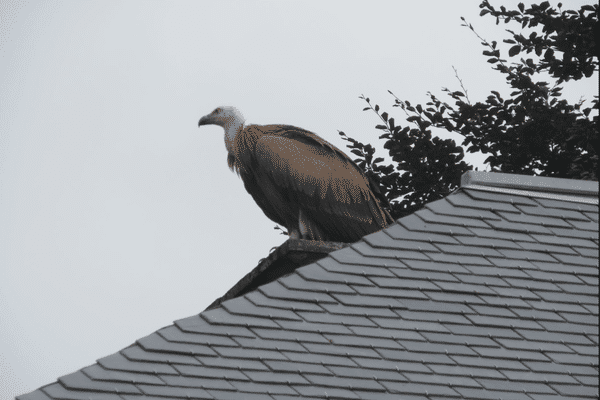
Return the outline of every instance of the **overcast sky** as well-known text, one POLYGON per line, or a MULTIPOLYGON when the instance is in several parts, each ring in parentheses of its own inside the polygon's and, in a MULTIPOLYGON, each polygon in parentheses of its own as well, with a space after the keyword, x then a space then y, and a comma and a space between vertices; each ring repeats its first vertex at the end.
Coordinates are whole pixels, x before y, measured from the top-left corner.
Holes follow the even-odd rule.
MULTIPOLYGON (((452 67, 457 68, 472 101, 483 100, 492 89, 508 93, 503 76, 491 70, 477 38, 460 24, 462 15, 487 39, 502 41, 505 26, 495 27, 491 18, 479 18, 479 1, 126 1, 0 1, 0 400, 28 392, 114 353, 175 320, 201 312, 257 265, 258 261, 285 240, 247 194, 240 179, 228 170, 222 129, 215 126, 197 128, 198 119, 220 105, 235 105, 252 124, 285 123, 309 129, 347 151, 338 130, 365 142, 376 142, 378 118, 372 113, 360 111, 367 105, 357 97, 364 94, 401 120, 404 115, 393 108, 389 89, 405 100, 424 103, 428 91, 441 95, 441 87, 460 88, 452 67)), ((589 83, 566 90, 573 98, 591 97, 598 89, 589 83)), ((570 7, 582 1, 568 1, 570 7)), ((469 160, 480 164, 481 157, 469 160)))

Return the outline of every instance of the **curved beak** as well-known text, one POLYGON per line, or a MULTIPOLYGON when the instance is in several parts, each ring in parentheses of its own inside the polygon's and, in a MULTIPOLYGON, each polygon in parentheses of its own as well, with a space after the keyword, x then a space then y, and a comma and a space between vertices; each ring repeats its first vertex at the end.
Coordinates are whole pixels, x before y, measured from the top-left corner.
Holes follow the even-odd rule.
POLYGON ((205 116, 203 116, 199 121, 198 125, 199 127, 203 125, 209 124, 210 123, 209 116, 207 115, 205 116))

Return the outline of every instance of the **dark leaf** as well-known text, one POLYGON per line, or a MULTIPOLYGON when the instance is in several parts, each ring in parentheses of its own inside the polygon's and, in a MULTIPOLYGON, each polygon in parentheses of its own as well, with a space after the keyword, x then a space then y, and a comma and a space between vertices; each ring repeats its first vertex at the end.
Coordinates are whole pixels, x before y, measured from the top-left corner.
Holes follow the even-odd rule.
POLYGON ((520 53, 521 49, 521 47, 520 45, 516 45, 510 48, 508 53, 510 57, 512 57, 520 53))

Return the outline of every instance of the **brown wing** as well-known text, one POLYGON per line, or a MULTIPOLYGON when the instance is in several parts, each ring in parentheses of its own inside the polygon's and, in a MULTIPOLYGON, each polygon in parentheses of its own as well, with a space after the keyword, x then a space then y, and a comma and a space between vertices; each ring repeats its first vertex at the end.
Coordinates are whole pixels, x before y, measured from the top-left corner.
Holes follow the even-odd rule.
POLYGON ((273 125, 261 126, 252 125, 247 127, 236 151, 238 163, 237 167, 248 191, 269 218, 291 229, 298 228, 300 222, 309 233, 307 239, 312 239, 353 242, 365 235, 387 226, 386 215, 370 190, 368 181, 360 169, 341 151, 313 133, 296 127, 283 125, 273 125))

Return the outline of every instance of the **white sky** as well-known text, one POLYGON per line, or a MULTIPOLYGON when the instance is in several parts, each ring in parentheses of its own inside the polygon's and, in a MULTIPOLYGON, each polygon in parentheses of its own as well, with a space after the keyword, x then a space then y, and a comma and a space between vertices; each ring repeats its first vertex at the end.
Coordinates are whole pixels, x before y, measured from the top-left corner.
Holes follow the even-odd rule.
MULTIPOLYGON (((398 124, 403 118, 387 90, 410 102, 425 102, 428 90, 442 96, 441 87, 459 88, 452 66, 457 68, 472 101, 483 100, 492 89, 508 93, 503 76, 490 69, 477 38, 460 24, 462 15, 486 38, 502 42, 504 26, 496 27, 490 18, 479 18, 479 1, 175 1, 0 1, 0 400, 33 390, 119 350, 179 318, 197 314, 249 272, 274 247, 285 241, 245 191, 241 180, 227 168, 222 128, 212 126, 197 129, 198 119, 220 105, 235 105, 251 123, 286 123, 312 130, 346 151, 338 129, 364 142, 376 142, 378 118, 361 109, 367 105, 357 97, 363 93, 395 116, 398 124)), ((588 82, 568 89, 573 97, 597 95, 597 86, 588 82)), ((566 3, 573 7, 585 2, 572 0, 566 3)), ((516 5, 514 0, 494 4, 516 5)))

